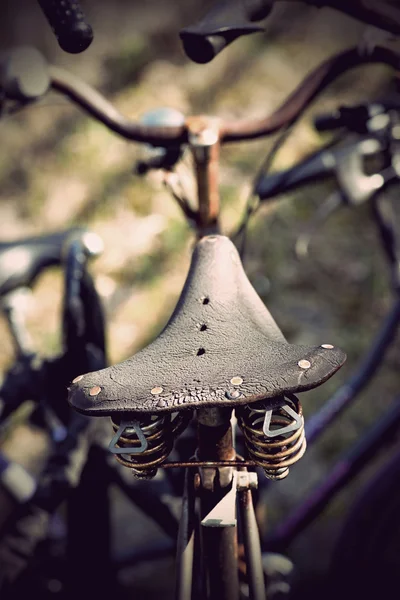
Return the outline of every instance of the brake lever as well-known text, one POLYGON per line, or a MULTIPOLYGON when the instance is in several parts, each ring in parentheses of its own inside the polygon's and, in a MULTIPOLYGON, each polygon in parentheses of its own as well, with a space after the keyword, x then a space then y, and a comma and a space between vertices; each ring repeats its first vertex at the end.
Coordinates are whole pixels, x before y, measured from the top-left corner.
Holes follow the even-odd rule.
POLYGON ((370 175, 366 175, 363 168, 363 157, 376 152, 379 148, 380 143, 376 140, 368 139, 361 142, 347 153, 338 158, 336 166, 336 177, 343 196, 348 204, 352 206, 357 206, 364 203, 369 200, 393 178, 394 172, 391 166, 380 173, 375 173, 370 175))
POLYGON ((198 63, 206 63, 211 61, 219 52, 236 39, 241 36, 253 33, 262 32, 264 28, 253 24, 267 17, 271 11, 274 0, 220 0, 199 22, 180 31, 180 35, 185 52, 190 59, 198 63))

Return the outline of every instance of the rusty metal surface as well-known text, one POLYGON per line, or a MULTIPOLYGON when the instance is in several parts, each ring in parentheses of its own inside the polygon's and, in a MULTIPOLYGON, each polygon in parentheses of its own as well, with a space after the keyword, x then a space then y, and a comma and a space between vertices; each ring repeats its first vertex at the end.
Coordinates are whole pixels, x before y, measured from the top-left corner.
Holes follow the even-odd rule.
POLYGON ((265 586, 259 533, 253 506, 252 493, 250 489, 239 492, 239 500, 238 507, 242 525, 242 529, 246 563, 246 572, 250 595, 251 600, 266 600, 265 586))
POLYGON ((160 467, 165 469, 170 468, 196 468, 200 467, 207 468, 230 467, 247 466, 258 466, 254 461, 240 461, 236 460, 228 461, 200 461, 195 460, 193 461, 173 461, 162 464, 160 467))
POLYGON ((186 125, 188 129, 189 143, 192 153, 194 161, 198 194, 198 216, 197 223, 199 235, 219 232, 218 218, 219 214, 219 152, 220 148, 219 139, 220 120, 213 117, 199 116, 189 117, 186 121, 186 125))
POLYGON ((270 425, 275 431, 267 434, 263 424, 266 413, 259 409, 248 406, 238 412, 238 423, 243 432, 247 451, 251 459, 255 461, 257 465, 262 468, 269 479, 283 479, 288 475, 290 466, 294 464, 303 456, 306 449, 306 442, 302 407, 296 396, 285 397, 285 404, 270 411, 270 425), (298 417, 296 425, 297 429, 293 431, 286 431, 288 424, 293 424, 293 416, 298 417), (287 406, 291 408, 291 413, 284 412, 287 406), (279 434, 271 438, 272 433, 279 434))
MULTIPOLYGON (((237 537, 237 527, 203 527, 201 529, 201 536, 203 559, 207 568, 205 576, 205 596, 210 600, 239 600, 238 554, 237 537)), ((216 426, 207 426, 200 422, 209 416, 199 415, 198 436, 198 456, 200 460, 230 462, 229 459, 234 460, 236 456, 233 444, 231 421, 231 410, 221 409, 214 422, 221 423, 216 426)), ((202 481, 205 476, 208 489, 204 489, 204 483, 199 489, 201 519, 206 518, 216 505, 225 495, 230 482, 233 468, 224 467, 219 469, 201 469, 202 481)))
MULTIPOLYGON (((273 114, 261 119, 248 119, 232 121, 218 121, 221 143, 251 139, 271 134, 288 124, 298 117, 316 95, 341 74, 356 66, 371 63, 383 63, 398 69, 400 57, 398 53, 388 48, 376 46, 370 53, 360 54, 359 48, 352 48, 336 55, 320 65, 312 71, 280 107, 273 114)), ((113 105, 94 89, 60 68, 49 66, 52 89, 60 92, 72 100, 93 117, 102 122, 111 130, 127 139, 165 147, 187 143, 189 136, 188 124, 177 127, 151 127, 128 119, 116 110, 113 105)), ((205 116, 189 118, 188 123, 194 123, 196 133, 203 125, 205 116)))
POLYGON ((194 557, 195 521, 195 494, 194 473, 186 470, 184 490, 182 501, 182 509, 178 536, 176 564, 175 595, 175 600, 190 600, 192 596, 193 564, 194 557))

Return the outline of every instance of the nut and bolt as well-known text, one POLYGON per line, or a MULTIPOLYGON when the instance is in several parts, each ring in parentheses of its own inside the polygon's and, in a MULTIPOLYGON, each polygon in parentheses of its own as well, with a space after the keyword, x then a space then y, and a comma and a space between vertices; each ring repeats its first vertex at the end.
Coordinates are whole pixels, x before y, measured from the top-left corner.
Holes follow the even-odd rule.
POLYGON ((258 480, 257 473, 253 472, 241 471, 237 471, 237 491, 244 491, 250 489, 257 489, 258 485, 258 480))

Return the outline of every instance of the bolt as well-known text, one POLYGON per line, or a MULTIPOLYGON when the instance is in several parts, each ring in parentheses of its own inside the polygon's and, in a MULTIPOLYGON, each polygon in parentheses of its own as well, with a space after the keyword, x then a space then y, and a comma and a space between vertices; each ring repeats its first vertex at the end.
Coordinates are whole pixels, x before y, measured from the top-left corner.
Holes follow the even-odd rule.
POLYGON ((237 474, 237 487, 238 491, 244 491, 250 489, 257 489, 258 485, 258 480, 257 473, 244 471, 239 471, 237 474))
POLYGON ((156 386, 151 389, 151 394, 156 395, 162 393, 163 389, 161 386, 156 386))
POLYGON ((249 477, 249 485, 250 489, 257 489, 258 485, 258 477, 256 472, 250 472, 248 473, 249 477))
POLYGON ((236 399, 240 397, 241 395, 242 394, 238 391, 240 390, 235 390, 231 391, 226 391, 225 396, 229 399, 236 399))
POLYGON ((325 349, 333 349, 334 347, 333 345, 329 344, 322 344, 321 347, 325 349))
POLYGON ((77 383, 83 379, 83 375, 78 375, 80 376, 75 377, 72 382, 73 383, 77 383))
POLYGON ((303 369, 309 369, 311 367, 311 363, 307 360, 305 359, 303 359, 298 361, 298 366, 303 369))
POLYGON ((101 391, 101 387, 99 386, 94 386, 94 387, 90 389, 89 395, 92 396, 97 396, 101 391))
POLYGON ((243 379, 239 376, 234 376, 230 381, 231 384, 234 385, 241 385, 243 383, 243 379))

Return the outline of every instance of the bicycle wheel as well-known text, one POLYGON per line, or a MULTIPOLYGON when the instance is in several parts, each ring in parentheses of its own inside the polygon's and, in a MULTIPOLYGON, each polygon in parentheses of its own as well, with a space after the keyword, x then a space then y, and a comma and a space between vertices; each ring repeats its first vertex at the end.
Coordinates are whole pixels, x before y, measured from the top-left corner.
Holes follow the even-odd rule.
POLYGON ((353 506, 346 521, 334 551, 329 575, 327 579, 329 588, 328 597, 333 599, 339 597, 343 600, 361 597, 365 600, 387 597, 393 597, 394 590, 400 590, 400 451, 398 450, 388 463, 381 469, 369 483, 353 506))

